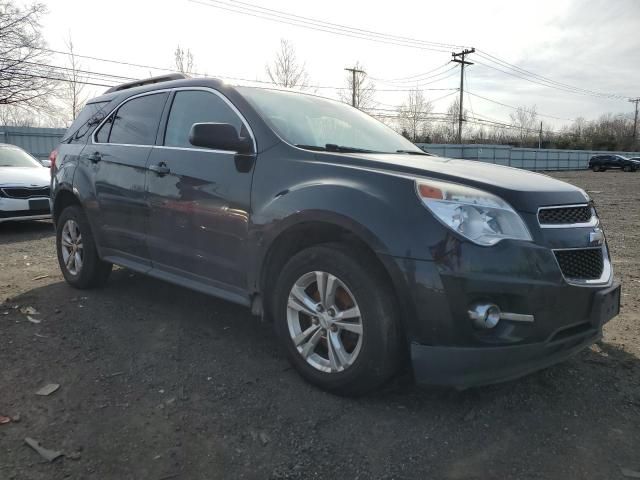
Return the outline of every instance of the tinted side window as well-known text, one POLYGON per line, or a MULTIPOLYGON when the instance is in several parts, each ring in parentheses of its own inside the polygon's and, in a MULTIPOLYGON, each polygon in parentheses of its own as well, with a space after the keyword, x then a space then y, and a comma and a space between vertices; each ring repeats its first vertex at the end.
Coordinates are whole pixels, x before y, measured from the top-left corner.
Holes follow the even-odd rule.
MULTIPOLYGON (((112 143, 142 145, 154 145, 158 126, 164 105, 168 94, 166 93, 157 93, 135 98, 127 102, 119 108, 111 120, 112 124, 108 138, 108 143, 112 143)), ((98 139, 104 138, 105 134, 101 131, 111 122, 107 121, 103 126, 101 130, 98 134, 98 139)))
POLYGON ((240 134, 244 137, 247 133, 239 116, 227 105, 225 101, 213 93, 204 91, 178 91, 175 95, 169 116, 165 136, 164 145, 168 146, 197 148, 190 144, 188 137, 191 128, 194 123, 212 122, 232 124, 240 134))
POLYGON ((78 143, 84 141, 85 135, 104 118, 106 108, 110 102, 108 101, 104 101, 100 102, 87 103, 66 132, 65 137, 61 142, 78 143))
POLYGON ((109 135, 111 128, 113 116, 112 114, 104 123, 97 132, 95 138, 98 143, 107 143, 108 141, 109 135))

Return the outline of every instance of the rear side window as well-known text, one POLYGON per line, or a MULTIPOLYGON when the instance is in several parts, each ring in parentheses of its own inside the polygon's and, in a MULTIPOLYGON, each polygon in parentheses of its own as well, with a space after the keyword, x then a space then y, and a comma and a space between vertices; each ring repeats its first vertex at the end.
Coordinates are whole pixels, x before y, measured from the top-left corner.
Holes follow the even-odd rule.
POLYGON ((110 143, 140 145, 151 145, 155 144, 157 130, 168 93, 162 93, 147 95, 132 99, 121 106, 102 126, 95 136, 98 143, 110 143))
POLYGON ((189 134, 193 124, 206 122, 225 123, 233 125, 241 136, 248 135, 241 119, 222 98, 210 92, 202 91, 178 91, 175 95, 167 123, 164 146, 199 148, 192 145, 189 141, 189 134))
POLYGON ((106 108, 110 101, 104 101, 100 102, 87 103, 68 129, 62 142, 74 143, 78 143, 86 141, 86 134, 90 131, 103 119, 106 113, 106 108))

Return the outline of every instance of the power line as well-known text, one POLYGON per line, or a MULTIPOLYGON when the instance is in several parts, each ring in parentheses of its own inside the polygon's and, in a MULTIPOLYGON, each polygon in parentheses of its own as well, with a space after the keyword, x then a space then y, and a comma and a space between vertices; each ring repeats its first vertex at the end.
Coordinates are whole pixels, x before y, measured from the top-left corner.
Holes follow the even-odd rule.
POLYGON ((422 80, 424 78, 420 78, 442 69, 443 68, 450 66, 450 62, 446 62, 438 67, 428 71, 413 75, 392 79, 386 79, 371 77, 374 80, 389 84, 404 83, 418 81, 422 80))
POLYGON ((483 66, 500 72, 511 76, 525 80, 529 82, 550 88, 552 88, 576 95, 589 96, 594 96, 600 98, 605 98, 623 100, 629 98, 613 94, 592 94, 569 88, 562 87, 536 80, 535 78, 528 78, 520 74, 501 69, 480 61, 476 59, 476 63, 483 66))
POLYGON ((452 48, 461 48, 458 45, 426 41, 412 38, 393 35, 338 24, 293 14, 252 4, 246 2, 236 1, 232 3, 215 0, 202 1, 194 0, 188 0, 192 3, 200 4, 209 7, 273 21, 318 31, 394 45, 443 52, 447 52, 452 48))
POLYGON ((450 68, 439 73, 422 78, 411 81, 397 82, 390 82, 373 78, 377 81, 399 87, 409 87, 411 83, 415 83, 415 86, 419 88, 420 86, 427 85, 449 78, 454 75, 450 74, 450 72, 457 69, 455 66, 451 66, 450 68), (429 81, 425 80, 436 79, 429 81), (435 78, 440 77, 442 78, 435 78))
MULTIPOLYGON (((460 47, 455 45, 436 42, 430 42, 409 37, 396 36, 323 21, 255 5, 247 2, 237 1, 232 4, 218 0, 189 0, 190 2, 269 20, 339 35, 343 35, 400 46, 439 51, 446 51, 441 47, 460 47)), ((539 85, 557 89, 569 93, 590 95, 602 98, 627 99, 627 96, 605 93, 574 86, 556 81, 509 63, 487 52, 482 52, 481 57, 488 61, 518 73, 516 74, 479 62, 485 66, 539 85)))
POLYGON ((587 89, 556 81, 548 77, 543 76, 508 62, 486 52, 479 50, 478 55, 491 62, 526 75, 529 75, 540 80, 565 88, 571 89, 595 96, 604 96, 608 97, 610 96, 622 98, 628 98, 627 96, 614 94, 610 94, 587 89))
MULTIPOLYGON (((518 107, 500 102, 483 96, 472 92, 467 90, 467 94, 477 97, 486 101, 512 109, 517 110, 522 107, 518 107)), ((560 120, 573 121, 573 119, 568 118, 564 118, 536 112, 538 116, 540 116, 560 120)))

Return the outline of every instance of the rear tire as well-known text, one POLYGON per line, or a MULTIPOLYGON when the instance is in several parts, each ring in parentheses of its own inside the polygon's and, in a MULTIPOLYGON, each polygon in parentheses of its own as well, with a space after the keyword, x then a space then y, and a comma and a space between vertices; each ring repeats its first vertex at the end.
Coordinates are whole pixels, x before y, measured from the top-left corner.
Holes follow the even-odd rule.
POLYGON ((101 260, 98 255, 93 235, 87 218, 81 207, 76 205, 72 205, 65 208, 60 215, 56 224, 56 246, 58 259, 61 271, 66 281, 72 286, 79 289, 86 289, 101 286, 107 281, 112 269, 112 264, 101 260))
POLYGON ((626 172, 632 172, 633 170, 631 166, 626 165, 626 166, 623 167, 623 171, 626 172))
POLYGON ((284 266, 277 282, 273 297, 275 330, 289 359, 298 372, 309 382, 332 393, 351 396, 359 395, 380 387, 396 373, 400 364, 401 350, 396 299, 381 270, 366 253, 337 244, 324 244, 305 249, 297 254, 284 266), (302 297, 303 303, 295 302, 302 297))

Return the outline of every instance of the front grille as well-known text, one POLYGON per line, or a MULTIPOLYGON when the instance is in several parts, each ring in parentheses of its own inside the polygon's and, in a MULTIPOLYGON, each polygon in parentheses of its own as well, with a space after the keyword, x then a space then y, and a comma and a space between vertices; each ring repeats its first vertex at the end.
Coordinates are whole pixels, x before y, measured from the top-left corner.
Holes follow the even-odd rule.
POLYGON ((569 279, 580 280, 594 280, 598 279, 602 276, 604 265, 603 251, 601 247, 595 248, 567 250, 558 250, 554 251, 557 261, 564 276, 569 279))
POLYGON ((590 221, 592 217, 592 208, 588 205, 584 205, 580 206, 560 207, 545 208, 539 209, 538 218, 540 225, 558 225, 569 224, 586 223, 590 221))
POLYGON ((25 199, 37 197, 50 197, 50 187, 38 187, 34 188, 22 187, 5 187, 0 190, 4 197, 19 199, 25 199))

